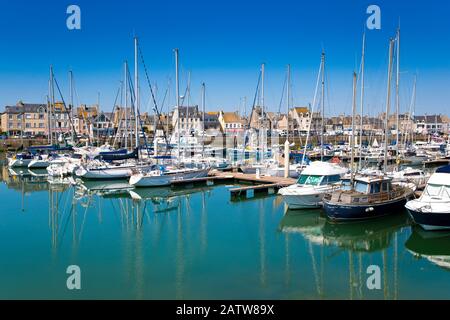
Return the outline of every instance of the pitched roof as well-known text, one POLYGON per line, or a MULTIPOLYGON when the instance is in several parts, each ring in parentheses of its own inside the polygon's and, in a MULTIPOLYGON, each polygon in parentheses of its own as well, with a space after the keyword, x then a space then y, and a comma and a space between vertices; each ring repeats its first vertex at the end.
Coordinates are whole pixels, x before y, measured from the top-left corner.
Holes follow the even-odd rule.
POLYGON ((441 115, 426 115, 424 116, 415 116, 414 119, 416 121, 428 123, 443 123, 441 115))
POLYGON ((5 106, 5 113, 12 113, 16 114, 27 113, 35 113, 39 112, 39 108, 44 108, 44 112, 46 112, 46 107, 48 107, 44 104, 32 104, 28 103, 18 102, 16 106, 5 106))
POLYGON ((306 107, 295 107, 294 110, 297 113, 309 113, 309 109, 306 107))
POLYGON ((242 121, 238 115, 234 112, 224 112, 223 114, 223 118, 224 122, 229 123, 240 123, 242 121))
POLYGON ((186 115, 187 115, 192 118, 193 117, 199 117, 200 115, 198 108, 198 106, 181 106, 179 107, 180 117, 186 117, 186 115))

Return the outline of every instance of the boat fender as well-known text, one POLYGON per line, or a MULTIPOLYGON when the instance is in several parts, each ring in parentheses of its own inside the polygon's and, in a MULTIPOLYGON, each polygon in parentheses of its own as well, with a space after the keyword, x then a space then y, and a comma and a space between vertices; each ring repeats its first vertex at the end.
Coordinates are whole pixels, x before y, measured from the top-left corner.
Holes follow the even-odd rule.
POLYGON ((373 212, 374 210, 374 208, 373 207, 369 207, 368 209, 367 207, 365 211, 368 212, 373 212))

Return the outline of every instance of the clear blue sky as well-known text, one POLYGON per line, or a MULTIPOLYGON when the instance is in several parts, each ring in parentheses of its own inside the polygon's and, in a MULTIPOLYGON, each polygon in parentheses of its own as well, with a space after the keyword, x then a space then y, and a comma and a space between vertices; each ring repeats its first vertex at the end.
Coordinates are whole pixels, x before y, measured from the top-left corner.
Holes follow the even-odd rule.
MULTIPOLYGON (((125 59, 133 61, 133 33, 139 37, 152 83, 157 83, 159 100, 166 89, 169 78, 174 79, 174 67, 173 48, 180 48, 181 70, 181 87, 185 88, 188 70, 192 72, 192 95, 194 103, 199 103, 201 81, 207 85, 207 109, 212 110, 235 110, 241 97, 247 96, 247 111, 252 103, 261 61, 266 63, 266 104, 271 111, 278 111, 286 64, 292 65, 294 105, 305 105, 312 100, 322 47, 326 50, 329 91, 329 102, 326 113, 350 113, 352 71, 358 68, 361 52, 361 39, 367 17, 366 9, 371 3, 381 6, 382 30, 367 31, 366 76, 366 100, 370 114, 381 112, 385 103, 388 50, 388 39, 393 35, 400 19, 402 32, 401 89, 401 109, 408 110, 414 72, 418 74, 417 113, 450 113, 450 3, 444 0, 406 1, 325 0, 321 1, 283 0, 258 2, 241 0, 176 1, 158 0, 96 1, 92 0, 56 1, 1 1, 0 18, 1 48, 0 53, 0 107, 15 103, 20 99, 29 102, 44 102, 47 93, 49 64, 53 64, 58 81, 68 97, 68 69, 74 69, 78 102, 91 104, 97 101, 97 92, 101 92, 101 105, 104 110, 111 110, 119 83, 122 78, 122 64, 125 59), (66 7, 75 3, 81 7, 81 30, 69 31, 66 27, 66 7)), ((149 89, 141 73, 142 109, 147 110, 149 89)), ((174 90, 172 85, 170 104, 174 105, 174 90)))

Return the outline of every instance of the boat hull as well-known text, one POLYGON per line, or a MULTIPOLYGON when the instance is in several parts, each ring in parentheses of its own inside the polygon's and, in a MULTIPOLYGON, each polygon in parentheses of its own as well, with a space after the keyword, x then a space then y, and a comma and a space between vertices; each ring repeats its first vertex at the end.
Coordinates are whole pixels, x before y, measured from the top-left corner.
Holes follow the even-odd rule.
POLYGON ((33 169, 40 168, 44 169, 48 167, 50 163, 46 160, 33 160, 28 164, 28 168, 33 169))
POLYGON ((142 174, 137 174, 130 177, 130 184, 136 187, 154 187, 165 186, 169 185, 174 181, 181 180, 185 180, 205 177, 209 174, 209 169, 202 170, 194 170, 185 172, 181 172, 176 174, 167 174, 151 176, 146 176, 142 174))
POLYGON ((297 210, 306 209, 311 209, 318 208, 322 207, 322 202, 324 194, 324 193, 321 194, 301 195, 283 195, 283 200, 287 205, 289 209, 297 210))
POLYGON ((31 163, 33 159, 10 159, 8 164, 10 168, 27 167, 31 163))
POLYGON ((324 200, 323 205, 327 218, 332 221, 340 222, 357 221, 374 219, 403 212, 407 199, 403 197, 386 202, 377 204, 348 205, 340 203, 336 204, 331 203, 328 201, 324 200))
POLYGON ((450 230, 450 213, 435 213, 425 212, 425 213, 406 207, 408 212, 414 223, 420 226, 425 230, 429 231, 446 230, 450 230))
POLYGON ((124 179, 129 178, 132 174, 132 167, 105 168, 97 169, 87 169, 80 167, 75 172, 76 175, 84 179, 110 180, 113 179, 124 179))

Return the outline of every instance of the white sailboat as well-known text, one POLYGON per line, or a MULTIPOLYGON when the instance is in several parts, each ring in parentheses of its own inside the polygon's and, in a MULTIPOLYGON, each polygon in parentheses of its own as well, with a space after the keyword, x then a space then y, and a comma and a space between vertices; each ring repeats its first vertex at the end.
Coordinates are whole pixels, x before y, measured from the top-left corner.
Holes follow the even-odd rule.
POLYGON ((192 179, 199 178, 207 177, 210 170, 210 168, 198 169, 200 168, 185 168, 179 169, 175 168, 171 169, 167 169, 163 167, 161 167, 154 170, 148 171, 146 172, 142 170, 138 173, 134 174, 130 177, 129 184, 136 187, 154 187, 165 186, 170 185, 172 181, 192 179))

